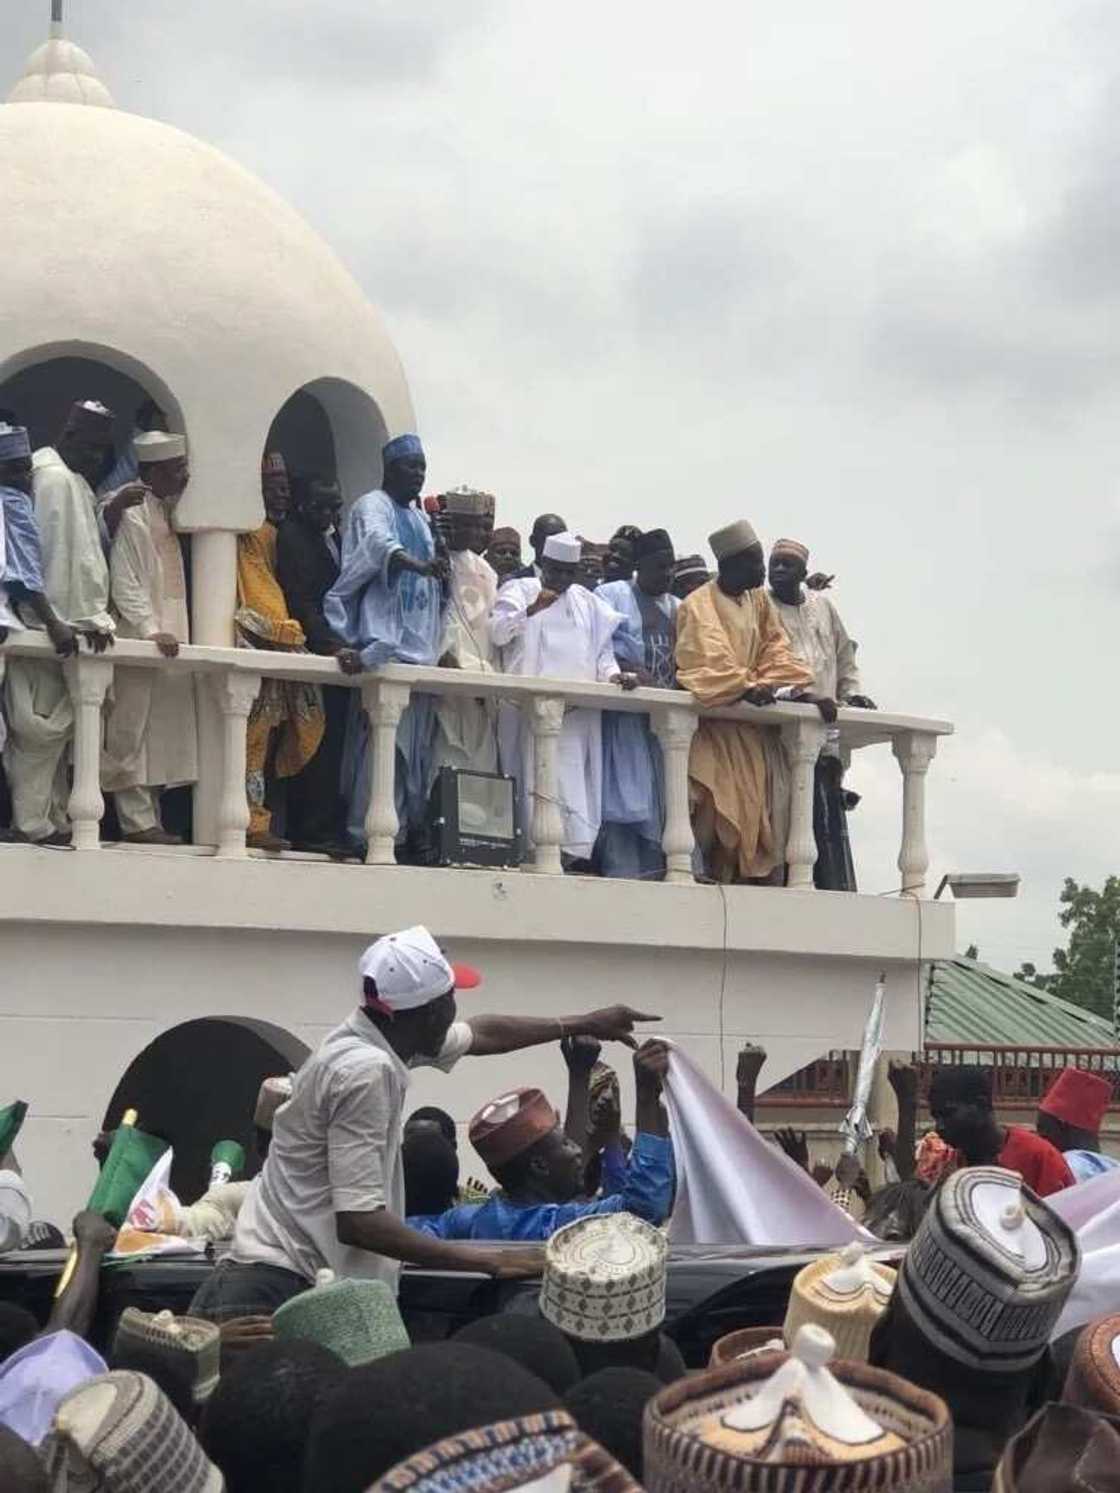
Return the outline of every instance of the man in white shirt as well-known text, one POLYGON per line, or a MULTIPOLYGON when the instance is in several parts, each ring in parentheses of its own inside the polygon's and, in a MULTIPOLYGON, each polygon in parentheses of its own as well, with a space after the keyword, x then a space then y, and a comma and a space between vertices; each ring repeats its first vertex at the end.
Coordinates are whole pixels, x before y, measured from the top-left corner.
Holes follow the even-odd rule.
POLYGON ((461 1056, 502 1054, 580 1034, 633 1044, 634 1022, 657 1019, 623 1006, 568 1018, 477 1017, 468 1023, 456 1021, 455 990, 474 988, 481 978, 473 969, 449 964, 426 929, 417 927, 376 940, 359 961, 363 1004, 324 1041, 295 1077, 291 1099, 276 1112, 269 1155, 240 1213, 230 1255, 196 1294, 190 1313, 219 1322, 251 1315, 267 1315, 312 1284, 324 1266, 344 1277, 381 1278, 395 1288, 401 1262, 439 1270, 473 1271, 505 1277, 532 1274, 541 1267, 539 1250, 503 1251, 436 1240, 414 1232, 404 1221, 404 1181, 401 1154, 403 1115, 411 1068, 428 1064, 448 1071, 461 1056))
MULTIPOLYGON (((620 613, 576 582, 582 545, 574 534, 554 534, 544 542, 540 578, 513 578, 500 588, 491 617, 491 636, 503 653, 506 674, 616 684, 633 689, 638 676, 620 671, 615 655, 612 636, 623 619, 620 613)), ((599 833, 602 809, 602 761, 601 711, 575 707, 565 713, 557 748, 557 790, 563 824, 562 849, 572 870, 589 860, 599 833)), ((519 779, 524 824, 530 829, 529 792, 534 770, 532 737, 521 716, 504 712, 499 723, 502 770, 519 779)))

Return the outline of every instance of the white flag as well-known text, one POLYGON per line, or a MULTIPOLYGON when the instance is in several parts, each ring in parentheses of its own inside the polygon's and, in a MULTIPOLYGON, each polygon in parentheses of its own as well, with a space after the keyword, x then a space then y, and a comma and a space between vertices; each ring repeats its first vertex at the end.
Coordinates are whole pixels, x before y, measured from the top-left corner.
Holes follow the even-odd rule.
POLYGON ((837 1246, 871 1238, 851 1217, 830 1200, 810 1176, 766 1138, 710 1083, 680 1048, 673 1045, 665 1089, 677 1175, 677 1196, 668 1234, 672 1243, 790 1246, 837 1246))

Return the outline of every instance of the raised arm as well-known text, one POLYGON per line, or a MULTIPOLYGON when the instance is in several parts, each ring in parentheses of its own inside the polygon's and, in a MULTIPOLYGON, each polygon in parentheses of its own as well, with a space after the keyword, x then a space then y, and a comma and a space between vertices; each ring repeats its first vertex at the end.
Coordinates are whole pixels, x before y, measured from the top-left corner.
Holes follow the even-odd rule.
POLYGON ((76 1266, 69 1282, 54 1304, 44 1332, 51 1333, 65 1329, 83 1338, 88 1335, 98 1305, 101 1267, 104 1256, 112 1249, 117 1237, 117 1230, 97 1213, 87 1211, 76 1215, 73 1226, 77 1255, 76 1266))
POLYGON ((594 1038, 573 1036, 562 1040, 561 1048, 569 1072, 567 1105, 564 1128, 566 1136, 586 1152, 589 1129, 589 1101, 590 1077, 601 1051, 600 1045, 594 1038))
POLYGON ((499 589, 490 616, 490 631, 492 642, 499 647, 504 647, 524 630, 530 606, 540 596, 541 584, 534 578, 514 578, 499 589))
POLYGON ((577 1036, 593 1037, 600 1041, 619 1041, 632 1048, 638 1045, 632 1034, 636 1023, 661 1020, 659 1015, 639 1011, 624 1005, 617 1005, 581 1015, 548 1017, 543 1018, 487 1015, 471 1018, 469 1022, 472 1032, 471 1054, 475 1056, 500 1055, 577 1036))
POLYGON ((918 1076, 914 1067, 909 1064, 892 1062, 888 1069, 888 1079, 895 1093, 898 1109, 898 1116, 895 1163, 901 1181, 911 1180, 915 1173, 916 1130, 918 1099, 918 1076))
POLYGON ((737 1067, 737 1108, 753 1125, 755 1118, 755 1110, 757 1079, 767 1057, 765 1050, 759 1046, 747 1042, 739 1053, 737 1067))

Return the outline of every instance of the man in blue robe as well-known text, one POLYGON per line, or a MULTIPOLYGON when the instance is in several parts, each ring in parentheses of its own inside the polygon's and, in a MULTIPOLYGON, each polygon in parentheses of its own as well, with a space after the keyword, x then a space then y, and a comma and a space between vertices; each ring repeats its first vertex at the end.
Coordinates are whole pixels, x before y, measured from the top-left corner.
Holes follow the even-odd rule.
MULTIPOLYGON (((338 660, 345 673, 373 671, 390 662, 434 667, 439 662, 446 594, 447 561, 437 556, 430 524, 415 506, 426 478, 426 462, 421 442, 415 435, 401 435, 383 447, 383 486, 358 499, 347 514, 342 536, 340 574, 322 605, 326 623, 347 646, 338 660)), ((430 787, 436 721, 434 696, 414 692, 398 726, 395 799, 399 823, 398 842, 404 841, 422 826, 430 787)), ((368 721, 355 691, 342 767, 343 792, 347 802, 347 835, 356 844, 364 843, 370 788, 368 721)))
MULTIPOLYGON (((603 712, 603 770, 602 823, 596 856, 603 876, 661 880, 666 872, 662 844, 665 816, 664 772, 661 748, 647 715, 603 712)), ((614 650, 621 668, 637 672, 641 686, 676 688, 675 669, 676 618, 680 603, 670 592, 675 560, 671 539, 663 529, 641 535, 634 546, 637 568, 635 579, 606 582, 596 594, 624 618, 614 634, 614 650)))
POLYGON ((665 1221, 673 1204, 674 1180, 673 1152, 660 1095, 670 1052, 665 1042, 654 1039, 645 1042, 634 1055, 637 1100, 634 1143, 618 1191, 592 1200, 582 1199, 585 1165, 584 1150, 565 1134, 559 1116, 539 1089, 521 1089, 508 1092, 487 1105, 472 1119, 468 1133, 472 1144, 502 1189, 480 1204, 459 1204, 438 1215, 409 1217, 409 1227, 445 1240, 545 1241, 559 1228, 587 1216, 624 1212, 636 1214, 655 1226, 665 1221))

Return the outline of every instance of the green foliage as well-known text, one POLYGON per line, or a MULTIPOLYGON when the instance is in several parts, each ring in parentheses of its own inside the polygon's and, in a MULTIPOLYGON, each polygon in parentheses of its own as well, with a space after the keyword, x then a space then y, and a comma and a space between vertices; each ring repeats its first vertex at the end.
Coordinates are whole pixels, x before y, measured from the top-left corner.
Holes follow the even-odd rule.
POLYGON ((1100 891, 1066 878, 1060 898, 1059 923, 1069 931, 1068 946, 1054 950, 1054 973, 1043 988, 1108 1020, 1113 1020, 1115 944, 1120 934, 1120 876, 1109 876, 1100 891))

